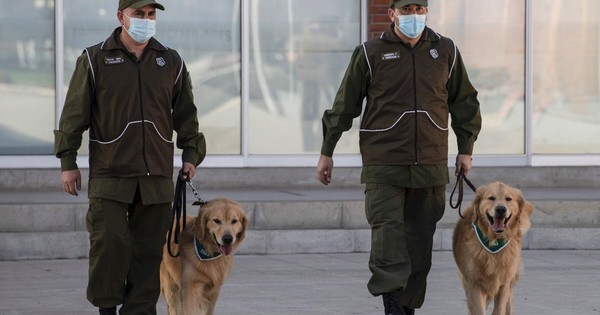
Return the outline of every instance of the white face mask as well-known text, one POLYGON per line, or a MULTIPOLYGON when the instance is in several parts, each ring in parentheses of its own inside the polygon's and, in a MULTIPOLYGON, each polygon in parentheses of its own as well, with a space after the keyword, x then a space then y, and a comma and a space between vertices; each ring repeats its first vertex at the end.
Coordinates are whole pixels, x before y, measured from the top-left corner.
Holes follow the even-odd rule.
POLYGON ((423 31, 425 27, 426 21, 426 15, 413 14, 411 15, 397 15, 398 21, 397 28, 405 35, 410 38, 415 38, 419 36, 423 31))
POLYGON ((130 19, 130 24, 129 29, 125 29, 131 37, 134 40, 139 43, 144 43, 148 41, 151 37, 155 35, 156 31, 156 22, 155 20, 135 18, 129 17, 124 13, 122 14, 130 19))

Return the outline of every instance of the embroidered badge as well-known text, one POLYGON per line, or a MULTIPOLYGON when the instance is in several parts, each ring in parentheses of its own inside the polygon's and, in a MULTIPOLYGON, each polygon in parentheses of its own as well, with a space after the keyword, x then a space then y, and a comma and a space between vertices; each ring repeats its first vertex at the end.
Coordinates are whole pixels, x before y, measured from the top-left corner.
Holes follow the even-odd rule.
POLYGON ((439 54, 437 50, 435 49, 431 49, 429 52, 433 59, 437 59, 439 58, 439 54))
POLYGON ((156 58, 156 64, 161 67, 165 66, 166 64, 166 62, 163 57, 160 57, 156 58))
POLYGON ((105 57, 104 59, 105 65, 112 65, 124 63, 125 59, 121 56, 116 56, 114 57, 105 57))
POLYGON ((399 52, 393 52, 389 53, 384 53, 382 56, 382 60, 392 60, 399 59, 401 56, 399 52))

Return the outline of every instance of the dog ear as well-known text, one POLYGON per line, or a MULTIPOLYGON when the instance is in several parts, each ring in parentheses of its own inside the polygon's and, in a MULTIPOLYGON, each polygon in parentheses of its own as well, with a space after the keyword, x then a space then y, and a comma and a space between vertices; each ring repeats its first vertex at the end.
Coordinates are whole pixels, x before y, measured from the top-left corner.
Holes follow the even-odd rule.
POLYGON ((206 236, 208 228, 207 225, 209 217, 207 213, 208 213, 207 209, 201 209, 200 213, 199 214, 198 223, 196 227, 198 234, 199 240, 203 240, 206 236))
POLYGON ((236 236, 238 242, 242 241, 245 237, 245 234, 248 223, 248 220, 246 216, 242 214, 240 221, 242 229, 241 227, 241 229, 236 236))
POLYGON ((471 206, 473 211, 470 213, 471 219, 476 219, 474 218, 478 216, 478 213, 482 199, 484 194, 485 186, 481 186, 483 187, 480 187, 476 190, 475 197, 473 201, 471 206))
POLYGON ((523 196, 520 190, 518 190, 519 220, 519 226, 522 236, 530 229, 531 223, 531 216, 533 211, 533 207, 531 203, 526 200, 523 196))

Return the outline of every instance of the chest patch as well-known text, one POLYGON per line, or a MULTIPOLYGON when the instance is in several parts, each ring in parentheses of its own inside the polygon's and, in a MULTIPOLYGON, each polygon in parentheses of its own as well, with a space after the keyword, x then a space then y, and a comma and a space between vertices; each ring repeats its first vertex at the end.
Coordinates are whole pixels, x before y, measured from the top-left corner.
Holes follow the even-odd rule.
POLYGON ((156 64, 160 67, 162 67, 166 65, 166 62, 163 57, 160 57, 156 58, 156 64))
POLYGON ((435 49, 430 49, 430 51, 429 51, 431 56, 433 59, 437 59, 439 58, 439 54, 437 50, 435 49))
POLYGON ((392 60, 400 59, 401 57, 400 53, 398 52, 392 52, 388 53, 383 53, 382 55, 382 59, 383 61, 392 60))
POLYGON ((105 57, 104 59, 105 65, 114 65, 124 63, 125 61, 123 57, 124 56, 116 56, 114 57, 105 57))

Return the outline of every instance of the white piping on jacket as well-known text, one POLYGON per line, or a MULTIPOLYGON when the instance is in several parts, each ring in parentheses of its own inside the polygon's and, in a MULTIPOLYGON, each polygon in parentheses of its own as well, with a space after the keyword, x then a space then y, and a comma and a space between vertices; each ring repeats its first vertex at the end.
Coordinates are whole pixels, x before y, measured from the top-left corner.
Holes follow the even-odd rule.
POLYGON ((95 73, 89 52, 87 48, 85 48, 85 50, 88 60, 89 66, 90 64, 90 69, 92 73, 92 78, 94 82, 94 84, 96 84, 95 75, 95 73))
POLYGON ((450 67, 449 78, 450 78, 452 74, 452 72, 456 62, 457 50, 457 46, 453 43, 455 42, 452 42, 454 47, 454 56, 451 68, 450 67))
POLYGON ((140 120, 136 121, 132 121, 128 123, 120 135, 116 138, 110 141, 101 141, 93 139, 89 139, 90 142, 96 142, 104 145, 111 144, 119 140, 125 133, 129 127, 129 126, 133 124, 148 123, 152 124, 156 132, 162 140, 168 143, 175 143, 171 140, 165 139, 160 133, 156 126, 154 122, 146 120, 142 121, 143 120, 140 120))
POLYGON ((180 54, 175 50, 174 51, 176 52, 180 59, 181 63, 180 70, 179 68, 178 74, 176 78, 176 80, 175 80, 173 85, 175 85, 179 79, 183 70, 184 63, 182 58, 180 54))
POLYGON ((362 44, 365 56, 365 58, 367 62, 369 69, 369 73, 371 78, 373 77, 371 65, 369 61, 367 50, 365 45, 364 43, 362 44))
POLYGON ((358 131, 363 132, 383 132, 388 131, 395 127, 405 114, 413 114, 422 113, 426 114, 429 119, 436 127, 437 128, 441 130, 446 131, 448 130, 448 127, 445 128, 440 126, 435 122, 427 111, 422 110, 418 110, 416 111, 407 111, 403 112, 401 116, 390 126, 386 128, 378 129, 361 129, 358 131))

